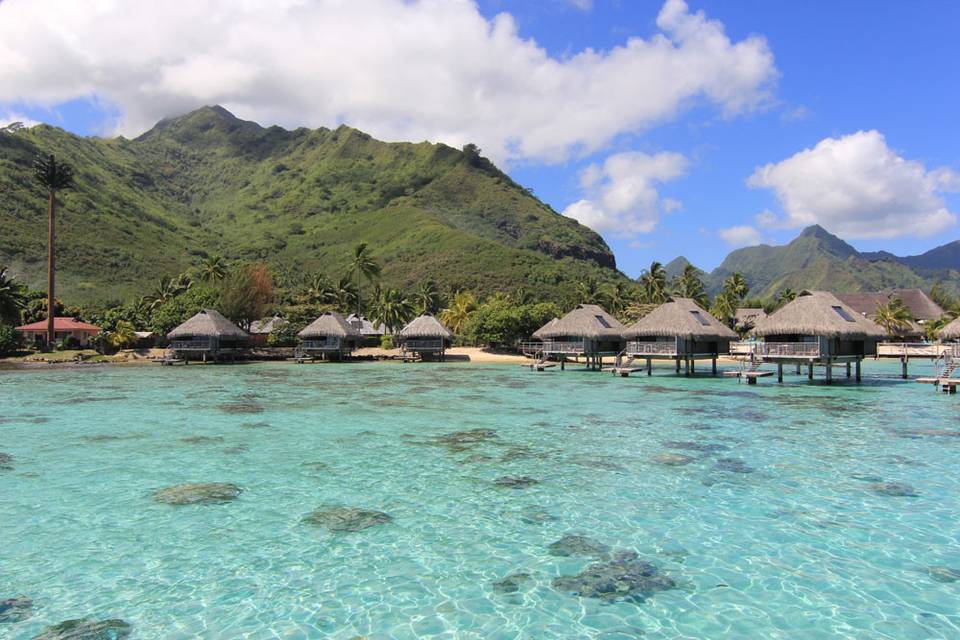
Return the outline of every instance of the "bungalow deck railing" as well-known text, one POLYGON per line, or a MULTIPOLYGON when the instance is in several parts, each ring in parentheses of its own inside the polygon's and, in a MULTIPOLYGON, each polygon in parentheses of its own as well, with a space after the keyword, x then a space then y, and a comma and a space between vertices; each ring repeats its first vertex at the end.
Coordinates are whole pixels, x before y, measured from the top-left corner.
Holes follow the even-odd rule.
POLYGON ((796 342, 757 342, 752 345, 752 354, 756 356, 767 357, 820 357, 820 347, 819 343, 796 342))
POLYGON ((877 344, 877 355, 881 357, 922 357, 935 358, 940 357, 944 354, 952 354, 959 345, 928 343, 886 342, 882 342, 877 344))
POLYGON ((586 353, 585 341, 544 341, 541 349, 544 354, 579 354, 586 353))
POLYGON ((444 350, 445 344, 443 340, 416 339, 418 340, 405 340, 402 344, 402 350, 407 351, 416 351, 421 352, 440 351, 444 350))
POLYGON ((217 350, 217 343, 215 339, 211 338, 199 338, 187 340, 173 340, 168 345, 168 349, 174 351, 212 351, 217 350))
POLYGON ((530 357, 538 355, 543 350, 543 343, 538 341, 531 341, 519 343, 517 347, 519 352, 524 355, 530 357))
POLYGON ((339 338, 332 337, 325 339, 310 339, 301 341, 298 348, 304 351, 340 351, 342 344, 339 338))
POLYGON ((628 341, 626 345, 625 352, 629 355, 633 356, 640 355, 676 355, 678 351, 676 341, 669 342, 663 341, 654 341, 650 342, 638 341, 628 341))

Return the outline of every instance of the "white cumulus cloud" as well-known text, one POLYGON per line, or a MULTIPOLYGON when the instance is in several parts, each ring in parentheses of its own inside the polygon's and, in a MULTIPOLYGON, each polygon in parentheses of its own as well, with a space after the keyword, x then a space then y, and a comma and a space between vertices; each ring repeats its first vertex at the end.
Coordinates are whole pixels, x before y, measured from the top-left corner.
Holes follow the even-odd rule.
POLYGON ((720 229, 718 232, 721 238, 729 245, 733 247, 738 247, 753 246, 761 243, 761 239, 760 232, 752 226, 748 225, 741 225, 720 229))
POLYGON ((568 206, 562 213, 601 233, 607 232, 628 238, 653 231, 661 215, 679 209, 682 203, 672 198, 661 198, 657 188, 658 184, 680 177, 685 173, 688 162, 682 154, 663 152, 652 155, 640 152, 625 152, 612 155, 606 159, 602 165, 590 165, 581 174, 581 183, 587 191, 586 197, 568 206))
POLYGON ((177 3, 56 0, 4 0, 0 2, 0 103, 52 106, 77 98, 98 98, 118 111, 117 132, 137 135, 158 120, 208 104, 220 103, 241 117, 286 126, 329 126, 344 122, 387 140, 437 140, 457 146, 474 141, 497 161, 526 160, 552 162, 601 149, 619 134, 641 131, 671 118, 696 101, 710 102, 728 116, 765 104, 777 75, 771 51, 761 36, 731 42, 721 23, 689 10, 683 0, 667 0, 657 18, 658 32, 649 38, 632 37, 610 50, 585 49, 569 56, 553 56, 535 41, 520 36, 513 18, 506 12, 487 20, 471 0, 197 0, 177 3))
POLYGON ((784 217, 780 222, 765 213, 763 221, 768 226, 796 227, 819 224, 845 238, 890 238, 909 235, 926 236, 941 232, 956 223, 957 217, 947 209, 942 193, 957 187, 960 180, 956 172, 942 168, 930 171, 920 162, 906 159, 888 147, 884 136, 876 130, 863 131, 837 138, 826 138, 811 149, 806 149, 780 162, 758 167, 747 182, 751 187, 772 189, 783 209, 784 217))

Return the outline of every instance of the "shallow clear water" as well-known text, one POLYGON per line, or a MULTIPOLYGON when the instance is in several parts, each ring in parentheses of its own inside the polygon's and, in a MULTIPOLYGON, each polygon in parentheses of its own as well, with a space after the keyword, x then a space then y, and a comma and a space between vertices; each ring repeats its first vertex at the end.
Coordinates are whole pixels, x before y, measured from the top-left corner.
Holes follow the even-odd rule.
POLYGON ((0 599, 23 594, 35 601, 31 619, 0 626, 0 637, 29 638, 64 618, 122 618, 134 625, 134 638, 405 638, 426 637, 475 638, 955 638, 960 636, 960 582, 938 582, 928 575, 928 566, 960 567, 960 436, 960 398, 896 379, 897 366, 869 362, 863 386, 810 384, 792 375, 781 388, 768 378, 753 388, 722 378, 683 379, 666 372, 626 379, 575 370, 536 373, 513 366, 347 364, 306 366, 282 364, 0 372, 0 451, 13 455, 12 470, 0 471, 0 599), (552 587, 554 577, 578 573, 594 559, 550 555, 548 545, 569 533, 583 534, 616 550, 633 550, 676 582, 676 587, 644 598, 610 601, 578 597, 552 587), (183 482, 233 482, 244 490, 229 504, 179 507, 156 503, 154 490, 183 482), (330 504, 387 511, 394 521, 357 532, 333 533, 301 521, 314 510, 330 504), (472 446, 452 446, 436 436, 477 428, 495 429, 495 436, 472 446), (916 497, 881 496, 870 487, 877 480, 912 484, 916 497), (532 576, 514 594, 497 592, 491 583, 518 571, 532 576), (540 483, 520 490, 495 485, 501 476, 529 476, 540 483), (696 457, 686 466, 664 466, 653 459, 664 452, 696 457), (727 450, 701 453, 682 443, 723 445, 727 450))

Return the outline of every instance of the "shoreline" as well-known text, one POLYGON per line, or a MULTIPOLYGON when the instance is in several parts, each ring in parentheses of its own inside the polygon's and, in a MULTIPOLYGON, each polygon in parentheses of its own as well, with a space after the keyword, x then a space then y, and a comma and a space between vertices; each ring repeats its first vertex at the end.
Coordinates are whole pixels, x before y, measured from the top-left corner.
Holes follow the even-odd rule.
MULTIPOLYGON (((156 365, 168 352, 164 349, 151 349, 147 350, 129 351, 93 361, 79 361, 72 359, 46 360, 36 355, 27 357, 32 359, 12 358, 0 359, 0 371, 66 369, 85 369, 104 366, 115 366, 126 367, 156 365)), ((519 354, 497 352, 478 347, 453 347, 447 350, 445 362, 429 361, 424 364, 512 364, 523 365, 531 363, 532 359, 519 354)), ((355 350, 353 357, 345 363, 367 362, 400 364, 400 349, 385 350, 378 347, 368 347, 355 350)), ((271 354, 275 357, 253 357, 239 361, 235 364, 291 363, 284 352, 271 354)), ((718 365, 740 364, 740 360, 732 356, 722 356, 718 358, 718 365)), ((611 358, 606 358, 602 361, 605 366, 613 363, 611 358)), ((337 364, 321 361, 313 364, 337 364)), ((567 361, 573 367, 581 363, 567 361)))

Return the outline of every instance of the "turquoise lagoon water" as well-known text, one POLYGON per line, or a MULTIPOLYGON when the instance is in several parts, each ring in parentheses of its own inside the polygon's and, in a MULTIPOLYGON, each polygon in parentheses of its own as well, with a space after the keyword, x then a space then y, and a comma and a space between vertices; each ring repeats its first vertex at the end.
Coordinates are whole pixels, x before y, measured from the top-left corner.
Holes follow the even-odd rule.
POLYGON ((575 370, 536 373, 513 366, 361 364, 303 366, 280 364, 0 372, 0 450, 14 457, 0 475, 0 599, 24 594, 34 601, 32 618, 0 625, 0 638, 28 638, 69 617, 122 618, 133 625, 133 638, 715 638, 960 638, 960 582, 937 582, 927 571, 932 566, 960 568, 960 436, 960 400, 896 378, 897 366, 867 363, 865 385, 809 385, 793 375, 782 388, 767 379, 753 388, 729 379, 675 377, 666 372, 626 379, 575 370), (573 595, 552 586, 556 577, 577 574, 597 559, 552 555, 547 546, 567 534, 581 534, 617 550, 633 550, 675 582, 677 587, 645 597, 610 601, 573 595), (184 482, 235 482, 244 490, 229 504, 177 507, 154 502, 154 490, 184 482), (383 510, 394 520, 357 532, 333 533, 301 521, 306 514, 327 505, 383 510), (438 436, 471 429, 492 429, 497 433, 473 446, 456 446, 438 436), (914 497, 880 495, 871 483, 880 481, 912 484, 914 497), (530 575, 512 594, 494 588, 492 583, 516 572, 530 575), (496 485, 502 476, 526 476, 539 482, 521 489, 496 485), (688 465, 670 467, 654 460, 667 452, 696 458, 688 465))

